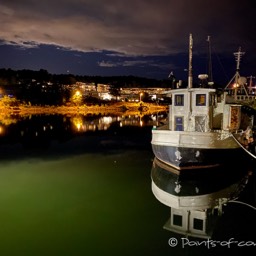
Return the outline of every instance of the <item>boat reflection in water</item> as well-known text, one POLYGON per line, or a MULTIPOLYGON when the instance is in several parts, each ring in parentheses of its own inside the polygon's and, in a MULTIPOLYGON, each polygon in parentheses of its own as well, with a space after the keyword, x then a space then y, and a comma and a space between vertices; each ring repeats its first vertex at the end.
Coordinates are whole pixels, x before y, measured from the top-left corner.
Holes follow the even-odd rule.
POLYGON ((237 199, 245 187, 248 181, 248 177, 247 173, 239 172, 233 168, 233 175, 228 174, 226 169, 210 169, 187 170, 182 173, 179 172, 175 169, 161 162, 156 157, 153 162, 151 173, 152 185, 152 191, 155 197, 162 203, 170 208, 170 218, 164 226, 164 228, 170 231, 187 236, 202 238, 211 238, 213 234, 214 228, 217 221, 223 214, 223 207, 230 201, 237 199))

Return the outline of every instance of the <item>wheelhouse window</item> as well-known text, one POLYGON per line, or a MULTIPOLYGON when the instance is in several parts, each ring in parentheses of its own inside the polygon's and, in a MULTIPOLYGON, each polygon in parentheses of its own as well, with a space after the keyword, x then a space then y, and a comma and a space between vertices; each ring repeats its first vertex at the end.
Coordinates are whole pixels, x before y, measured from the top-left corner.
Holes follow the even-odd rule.
POLYGON ((203 230, 204 227, 203 223, 204 224, 203 220, 201 219, 194 218, 193 223, 193 229, 199 230, 203 230))
POLYGON ((196 106, 206 106, 206 94, 196 94, 196 106))
POLYGON ((184 106, 184 95, 182 94, 177 94, 179 95, 175 95, 175 106, 184 106))
POLYGON ((173 225, 180 226, 181 228, 182 224, 182 217, 183 216, 179 215, 174 214, 173 217, 173 225))

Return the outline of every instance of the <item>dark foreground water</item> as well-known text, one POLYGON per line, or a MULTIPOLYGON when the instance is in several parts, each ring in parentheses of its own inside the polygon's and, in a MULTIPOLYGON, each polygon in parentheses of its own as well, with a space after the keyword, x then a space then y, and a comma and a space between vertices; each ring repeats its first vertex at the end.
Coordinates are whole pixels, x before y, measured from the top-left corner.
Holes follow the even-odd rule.
MULTIPOLYGON (((185 238, 162 228, 169 217, 169 209, 155 198, 151 190, 151 179, 150 174, 154 157, 152 153, 150 144, 152 123, 147 120, 143 125, 125 125, 118 120, 110 122, 106 127, 101 129, 98 121, 91 117, 89 121, 82 118, 80 125, 74 125, 69 118, 43 116, 19 121, 10 125, 3 124, 1 128, 2 134, 0 140, 0 255, 7 256, 17 255, 32 256, 41 256, 120 255, 138 256, 147 255, 219 255, 225 249, 223 245, 214 248, 206 244, 198 244, 203 240, 195 238, 185 238), (173 238, 177 239, 178 244, 171 247, 169 241, 173 238), (89 129, 90 125, 95 128, 89 129)), ((213 240, 227 241, 230 239, 256 242, 255 228, 256 212, 253 208, 234 203, 226 205, 225 212, 216 225, 213 240)), ((251 204, 255 203, 255 181, 253 176, 248 186, 242 194, 242 200, 251 204)), ((233 246, 233 255, 242 250, 248 249, 248 245, 241 248, 233 246)), ((256 245, 249 248, 256 252, 256 245)), ((231 252, 231 248, 226 252, 231 252)))

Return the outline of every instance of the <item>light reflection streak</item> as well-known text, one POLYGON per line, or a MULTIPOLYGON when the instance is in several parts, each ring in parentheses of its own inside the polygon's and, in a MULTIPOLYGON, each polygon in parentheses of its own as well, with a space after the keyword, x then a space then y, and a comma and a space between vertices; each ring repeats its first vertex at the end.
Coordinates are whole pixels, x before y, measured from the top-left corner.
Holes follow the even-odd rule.
MULTIPOLYGON (((156 126, 159 121, 158 119, 164 119, 167 117, 163 114, 157 114, 144 115, 143 114, 127 115, 123 114, 114 116, 115 115, 85 115, 81 114, 70 116, 65 115, 62 120, 66 130, 72 130, 76 133, 81 133, 91 131, 104 131, 108 130, 111 126, 116 124, 120 127, 131 126, 156 126)), ((32 131, 33 131, 33 136, 40 137, 44 134, 49 134, 55 131, 58 132, 59 126, 52 122, 49 122, 47 118, 46 121, 41 124, 34 122, 30 127, 19 131, 19 136, 23 137, 32 131)), ((0 119, 0 135, 5 134, 11 124, 16 123, 23 120, 32 121, 34 118, 33 114, 25 117, 19 116, 9 116, 4 119, 0 119)))

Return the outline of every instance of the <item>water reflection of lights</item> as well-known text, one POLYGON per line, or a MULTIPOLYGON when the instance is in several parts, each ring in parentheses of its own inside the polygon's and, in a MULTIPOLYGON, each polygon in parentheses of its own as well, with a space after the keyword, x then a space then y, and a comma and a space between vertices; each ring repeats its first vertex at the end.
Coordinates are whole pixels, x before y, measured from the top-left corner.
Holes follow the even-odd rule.
POLYGON ((113 118, 109 116, 105 116, 101 118, 100 121, 102 124, 111 124, 113 122, 113 118))
POLYGON ((4 127, 2 126, 0 126, 0 135, 4 134, 4 127))
POLYGON ((79 123, 77 123, 76 125, 78 132, 80 130, 82 125, 79 123))
POLYGON ((16 124, 18 122, 18 118, 16 116, 12 116, 6 115, 8 116, 0 116, 0 123, 3 125, 8 126, 12 124, 16 124))
POLYGON ((81 131, 83 127, 83 122, 82 117, 78 116, 71 118, 71 121, 72 123, 75 127, 77 131, 81 131))
MULTIPOLYGON (((156 121, 160 118, 156 118, 156 115, 152 115, 146 116, 140 114, 130 115, 132 114, 126 115, 125 114, 116 116, 114 115, 105 115, 107 116, 99 115, 90 115, 86 116, 81 114, 82 115, 70 116, 64 116, 62 121, 65 126, 65 130, 71 129, 77 133, 81 133, 91 131, 105 131, 109 129, 111 125, 117 125, 121 127, 132 126, 141 126, 156 125, 156 121)), ((41 120, 38 124, 33 122, 33 126, 28 129, 34 130, 32 136, 37 137, 43 136, 43 134, 50 133, 60 128, 57 126, 48 121, 41 124, 41 120)), ((0 136, 4 136, 9 125, 15 122, 6 122, 8 119, 4 119, 5 123, 1 118, 0 123, 0 136)), ((20 137, 27 136, 29 131, 27 129, 23 130, 23 128, 20 132, 20 137)), ((33 121, 33 115, 29 115, 24 118, 24 120, 33 121)), ((16 122, 20 121, 17 117, 16 122)), ((159 113, 158 117, 162 117, 159 113)), ((22 120, 22 118, 19 119, 22 120)))

